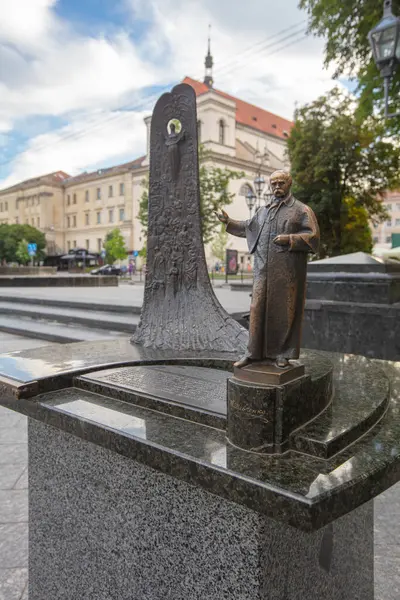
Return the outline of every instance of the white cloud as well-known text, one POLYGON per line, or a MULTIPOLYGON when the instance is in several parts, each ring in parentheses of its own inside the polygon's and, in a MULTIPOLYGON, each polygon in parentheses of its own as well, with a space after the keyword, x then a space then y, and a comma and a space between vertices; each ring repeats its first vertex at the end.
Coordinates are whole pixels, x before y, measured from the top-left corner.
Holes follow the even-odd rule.
MULTIPOLYGON (((185 74, 202 78, 204 70, 203 63, 206 47, 208 24, 212 23, 212 51, 215 62, 214 73, 215 87, 231 93, 288 118, 292 117, 295 103, 303 104, 312 100, 333 86, 331 78, 333 70, 328 71, 323 68, 323 40, 305 36, 306 15, 297 8, 297 0, 286 0, 280 3, 269 0, 249 0, 245 3, 233 3, 229 0, 201 0, 146 0, 147 13, 152 9, 152 26, 146 41, 150 53, 157 54, 157 48, 164 51, 166 58, 164 66, 177 80, 185 74), (292 26, 297 26, 277 37, 277 33, 292 26), (288 45, 301 38, 295 45, 288 45), (243 51, 253 46, 253 50, 243 51)), ((139 14, 144 0, 129 0, 135 15, 139 14)))
POLYGON ((126 93, 132 96, 140 89, 157 82, 157 67, 148 63, 140 57, 137 49, 124 31, 117 32, 109 40, 104 37, 93 38, 74 35, 67 24, 57 19, 51 11, 55 0, 14 0, 5 7, 5 0, 0 0, 0 131, 8 131, 17 120, 32 115, 62 115, 75 111, 115 107, 126 93))
POLYGON ((142 113, 111 117, 111 112, 126 104, 134 105, 143 98, 143 88, 153 85, 167 85, 188 75, 203 78, 208 23, 212 23, 212 50, 215 61, 215 86, 288 118, 292 116, 295 102, 302 104, 312 100, 332 86, 330 74, 323 69, 323 40, 307 38, 292 47, 282 48, 296 38, 279 42, 289 32, 271 40, 276 45, 268 49, 266 40, 285 28, 305 21, 305 14, 297 10, 297 0, 287 0, 278 4, 273 0, 249 0, 245 3, 217 0, 119 0, 128 12, 126 25, 103 36, 86 36, 82 33, 75 33, 69 23, 57 17, 54 11, 56 0, 0 0, 0 135, 19 127, 21 120, 35 116, 59 116, 70 123, 67 127, 31 139, 23 153, 17 155, 11 165, 11 174, 0 186, 55 169, 62 169, 71 173, 126 155, 129 160, 145 150, 145 130, 142 113), (132 25, 146 24, 147 33, 135 42, 130 36, 132 25), (244 49, 259 43, 252 51, 242 53, 244 49))
POLYGON ((11 175, 1 182, 4 189, 24 179, 61 169, 72 175, 91 169, 106 162, 111 165, 117 163, 121 160, 132 160, 140 155, 145 147, 146 139, 146 131, 143 120, 147 112, 103 112, 93 117, 81 118, 74 120, 67 126, 53 132, 34 137, 24 151, 15 158, 11 175))

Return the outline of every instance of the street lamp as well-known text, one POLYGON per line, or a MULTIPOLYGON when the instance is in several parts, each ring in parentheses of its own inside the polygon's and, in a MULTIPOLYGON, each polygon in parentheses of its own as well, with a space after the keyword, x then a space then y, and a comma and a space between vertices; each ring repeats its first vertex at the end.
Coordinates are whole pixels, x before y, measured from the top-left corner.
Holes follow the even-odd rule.
POLYGON ((389 89, 390 81, 400 61, 400 18, 393 15, 392 10, 392 0, 384 0, 384 14, 382 19, 376 27, 369 32, 368 36, 375 62, 384 80, 385 117, 390 118, 400 116, 400 112, 394 113, 389 113, 389 89))
POLYGON ((256 202, 256 197, 252 190, 250 188, 246 196, 246 203, 248 207, 250 214, 250 219, 252 216, 252 212, 256 202))

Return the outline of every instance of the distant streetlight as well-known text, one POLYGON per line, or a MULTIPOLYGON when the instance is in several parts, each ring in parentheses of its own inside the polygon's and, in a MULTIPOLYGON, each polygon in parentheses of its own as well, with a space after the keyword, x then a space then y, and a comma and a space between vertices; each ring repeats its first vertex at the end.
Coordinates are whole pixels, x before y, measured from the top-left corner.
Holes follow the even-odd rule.
POLYGON ((392 77, 400 62, 400 18, 393 15, 392 10, 392 0, 384 0, 384 13, 383 17, 376 27, 371 30, 368 35, 375 63, 380 71, 384 80, 385 118, 400 117, 400 112, 394 113, 389 113, 389 88, 392 77))
POLYGON ((248 207, 250 215, 250 219, 252 216, 252 212, 256 202, 256 196, 250 188, 246 196, 246 203, 248 207))

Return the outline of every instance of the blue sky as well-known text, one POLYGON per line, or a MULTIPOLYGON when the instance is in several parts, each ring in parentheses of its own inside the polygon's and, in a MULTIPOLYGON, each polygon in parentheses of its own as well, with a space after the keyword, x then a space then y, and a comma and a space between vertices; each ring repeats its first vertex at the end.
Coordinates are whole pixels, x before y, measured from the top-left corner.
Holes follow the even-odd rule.
POLYGON ((82 0, 0 0, 0 188, 24 179, 60 169, 72 174, 133 159, 145 152, 146 132, 143 120, 151 111, 157 96, 187 75, 202 79, 207 40, 208 24, 212 23, 212 49, 215 61, 214 79, 217 87, 288 118, 292 116, 294 105, 310 101, 332 86, 330 73, 323 69, 323 41, 305 36, 305 16, 297 9, 297 0, 287 0, 279 4, 272 0, 248 0, 246 4, 220 0, 82 0))

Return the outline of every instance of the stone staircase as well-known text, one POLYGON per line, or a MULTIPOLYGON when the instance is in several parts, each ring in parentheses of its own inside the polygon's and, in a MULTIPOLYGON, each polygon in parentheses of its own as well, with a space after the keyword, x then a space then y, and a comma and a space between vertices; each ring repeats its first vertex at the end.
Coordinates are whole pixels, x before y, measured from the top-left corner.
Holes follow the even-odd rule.
POLYGON ((96 304, 85 302, 75 302, 50 299, 29 298, 4 296, 0 296, 0 331, 60 343, 99 340, 132 335, 139 321, 140 309, 131 306, 96 304))

